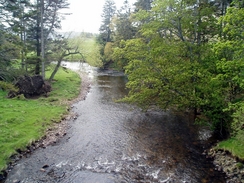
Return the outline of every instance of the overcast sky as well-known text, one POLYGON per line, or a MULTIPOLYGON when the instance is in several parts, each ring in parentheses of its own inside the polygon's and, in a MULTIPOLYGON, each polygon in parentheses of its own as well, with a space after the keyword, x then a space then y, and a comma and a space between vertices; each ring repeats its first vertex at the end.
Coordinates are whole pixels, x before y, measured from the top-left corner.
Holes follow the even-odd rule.
MULTIPOLYGON (((83 31, 86 32, 98 33, 99 32, 99 28, 101 24, 101 16, 105 2, 105 0, 68 0, 70 4, 70 9, 61 12, 73 13, 71 15, 67 15, 65 20, 62 21, 62 31, 66 31, 79 32, 83 31)), ((116 4, 117 9, 119 9, 123 4, 124 0, 113 0, 116 4)), ((130 4, 134 3, 137 0, 129 0, 130 4)))

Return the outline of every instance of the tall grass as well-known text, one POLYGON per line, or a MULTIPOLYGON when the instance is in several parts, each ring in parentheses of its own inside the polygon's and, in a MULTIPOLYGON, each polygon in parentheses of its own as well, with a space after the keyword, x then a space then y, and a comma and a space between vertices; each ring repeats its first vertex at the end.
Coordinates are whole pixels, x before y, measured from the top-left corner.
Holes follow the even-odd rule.
MULTIPOLYGON (((11 99, 6 98, 7 93, 3 91, 0 91, 0 155, 0 171, 6 168, 11 156, 16 153, 17 149, 23 150, 29 145, 33 142, 39 139, 45 135, 45 131, 53 125, 53 124, 61 121, 63 115, 67 113, 68 101, 72 100, 79 94, 81 81, 79 76, 77 73, 70 71, 65 71, 61 69, 57 72, 55 78, 55 82, 52 83, 53 90, 47 98, 43 97, 36 99, 26 99, 22 97, 11 99)), ((46 73, 47 77, 51 73, 46 73)))

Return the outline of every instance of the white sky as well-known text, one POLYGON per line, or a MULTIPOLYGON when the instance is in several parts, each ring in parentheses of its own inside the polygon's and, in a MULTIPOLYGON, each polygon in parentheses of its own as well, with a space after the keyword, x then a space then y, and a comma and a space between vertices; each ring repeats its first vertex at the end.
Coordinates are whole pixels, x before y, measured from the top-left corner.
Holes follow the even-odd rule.
MULTIPOLYGON (((83 31, 86 32, 97 33, 99 32, 99 28, 101 24, 101 16, 105 2, 105 0, 67 0, 70 4, 70 9, 61 12, 72 13, 71 15, 66 15, 66 16, 65 20, 62 20, 62 31, 66 31, 79 32, 83 31)), ((116 4, 117 10, 123 5, 124 0, 113 0, 116 4)), ((137 0, 129 0, 130 4, 134 3, 137 0)))

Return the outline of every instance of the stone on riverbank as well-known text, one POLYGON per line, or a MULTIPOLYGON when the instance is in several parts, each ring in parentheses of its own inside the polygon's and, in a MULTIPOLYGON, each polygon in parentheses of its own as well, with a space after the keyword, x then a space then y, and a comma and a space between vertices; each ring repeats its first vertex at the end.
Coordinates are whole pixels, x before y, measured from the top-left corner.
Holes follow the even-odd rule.
POLYGON ((228 183, 244 183, 244 166, 243 162, 232 156, 231 153, 221 150, 210 149, 208 153, 208 157, 209 155, 212 159, 213 157, 213 162, 216 167, 216 168, 218 171, 222 171, 226 174, 228 183))

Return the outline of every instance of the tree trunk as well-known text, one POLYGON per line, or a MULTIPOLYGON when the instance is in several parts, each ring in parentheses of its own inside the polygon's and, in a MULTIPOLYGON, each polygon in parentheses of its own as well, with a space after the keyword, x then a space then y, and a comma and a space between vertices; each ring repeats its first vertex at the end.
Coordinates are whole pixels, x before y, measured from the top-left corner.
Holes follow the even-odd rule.
MULTIPOLYGON (((40 58, 41 54, 41 42, 40 44, 41 33, 40 22, 41 24, 40 20, 40 16, 42 15, 39 15, 37 19, 36 26, 36 48, 37 58, 38 58, 36 63, 35 72, 36 75, 40 75, 40 71, 41 57, 40 58)), ((40 14, 41 12, 39 11, 38 13, 40 14)))
POLYGON ((53 79, 58 70, 65 55, 64 52, 61 57, 59 59, 57 65, 56 65, 54 70, 51 75, 48 81, 51 82, 53 79))

